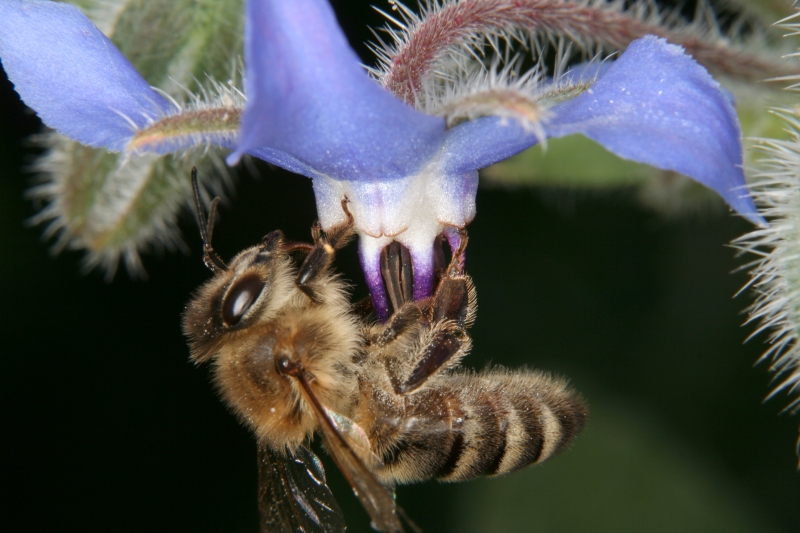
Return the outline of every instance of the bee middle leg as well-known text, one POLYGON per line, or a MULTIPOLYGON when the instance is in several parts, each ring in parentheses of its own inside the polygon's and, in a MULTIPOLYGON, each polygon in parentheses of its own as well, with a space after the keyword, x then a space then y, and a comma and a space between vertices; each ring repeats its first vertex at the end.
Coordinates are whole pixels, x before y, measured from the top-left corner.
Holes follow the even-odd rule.
POLYGON ((447 320, 454 321, 457 327, 464 329, 469 328, 473 323, 477 305, 475 289, 471 279, 464 271, 465 253, 466 245, 468 240, 466 230, 460 230, 459 246, 453 251, 450 263, 443 273, 432 298, 429 313, 431 323, 447 320))
MULTIPOLYGON (((471 340, 466 331, 473 323, 477 305, 475 290, 470 277, 464 271, 464 256, 467 239, 466 232, 462 230, 457 248, 453 250, 452 258, 448 267, 441 272, 434 296, 421 302, 405 301, 373 338, 373 342, 383 347, 395 342, 412 347, 412 351, 402 350, 400 354, 390 348, 386 352, 394 355, 385 360, 396 393, 405 394, 416 390, 431 377, 441 371, 456 365, 471 349, 471 340)), ((404 269, 401 255, 400 267, 384 269, 384 277, 402 275, 404 269)), ((387 279, 386 287, 403 287, 402 279, 393 283, 387 279)), ((405 292, 401 289, 397 292, 401 295, 405 292)), ((387 253, 390 260, 393 254, 387 253)))
POLYGON ((435 251, 437 267, 436 286, 433 297, 417 302, 413 301, 413 291, 414 273, 409 250, 396 241, 389 244, 381 253, 381 273, 390 305, 390 316, 377 335, 373 336, 374 341, 382 346, 402 335, 414 322, 422 322, 428 325, 445 320, 454 320, 459 328, 469 327, 474 319, 475 303, 474 289, 471 280, 463 271, 465 249, 467 241, 466 231, 461 229, 458 247, 454 250, 450 264, 444 269, 444 255, 441 249, 442 236, 435 242, 435 251))
POLYGON ((315 243, 309 247, 307 256, 299 269, 295 282, 298 288, 302 291, 313 301, 319 303, 321 299, 319 294, 313 285, 319 276, 328 270, 335 256, 335 252, 347 244, 354 233, 354 219, 347 206, 347 198, 342 200, 342 207, 347 217, 345 222, 332 228, 324 233, 318 221, 312 228, 312 236, 315 243))

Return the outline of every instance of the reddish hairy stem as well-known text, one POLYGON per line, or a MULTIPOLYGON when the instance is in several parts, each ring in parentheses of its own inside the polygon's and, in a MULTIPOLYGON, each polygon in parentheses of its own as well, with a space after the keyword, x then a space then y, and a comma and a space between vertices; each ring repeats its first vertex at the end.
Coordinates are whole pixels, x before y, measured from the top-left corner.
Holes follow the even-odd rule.
POLYGON ((539 30, 565 35, 577 40, 586 39, 618 49, 624 48, 634 40, 649 34, 665 38, 672 43, 680 45, 699 62, 711 70, 750 81, 800 73, 800 69, 795 65, 767 59, 734 47, 722 40, 710 41, 690 32, 663 27, 640 20, 624 12, 563 0, 464 0, 435 11, 415 25, 411 26, 406 40, 391 57, 389 67, 383 78, 383 85, 404 101, 413 104, 416 95, 421 89, 425 77, 447 50, 477 34, 485 34, 512 28, 539 30))
POLYGON ((235 133, 240 129, 242 109, 235 107, 219 107, 217 108, 185 110, 175 115, 161 119, 136 132, 126 149, 133 150, 167 141, 171 138, 193 135, 235 133))

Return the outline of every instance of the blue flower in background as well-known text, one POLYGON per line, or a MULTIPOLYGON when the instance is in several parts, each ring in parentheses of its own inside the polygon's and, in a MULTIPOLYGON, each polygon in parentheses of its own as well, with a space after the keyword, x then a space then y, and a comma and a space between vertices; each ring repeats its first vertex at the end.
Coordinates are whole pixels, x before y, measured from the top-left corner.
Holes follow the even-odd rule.
MULTIPOLYGON (((740 214, 756 224, 764 224, 745 187, 739 124, 733 107, 712 77, 679 47, 652 36, 637 40, 597 78, 596 82, 573 98, 551 106, 535 129, 526 120, 488 115, 448 127, 443 117, 428 115, 407 105, 369 77, 343 35, 327 0, 248 0, 246 7, 245 62, 245 106, 238 135, 208 130, 185 140, 135 145, 135 149, 166 153, 190 146, 181 142, 213 142, 234 150, 228 160, 233 165, 244 154, 250 154, 312 179, 321 223, 324 229, 346 219, 340 201, 346 196, 359 233, 362 265, 379 315, 385 316, 387 305, 380 275, 380 251, 394 239, 409 248, 414 263, 416 299, 430 295, 433 281, 433 242, 442 232, 451 237, 474 218, 478 170, 515 154, 546 138, 582 133, 621 157, 682 173, 715 190, 740 214)), ((19 94, 47 125, 82 143, 111 150, 130 150, 135 133, 180 111, 138 74, 132 65, 77 8, 62 3, 34 0, 2 0, 0 7, 0 60, 19 94)))

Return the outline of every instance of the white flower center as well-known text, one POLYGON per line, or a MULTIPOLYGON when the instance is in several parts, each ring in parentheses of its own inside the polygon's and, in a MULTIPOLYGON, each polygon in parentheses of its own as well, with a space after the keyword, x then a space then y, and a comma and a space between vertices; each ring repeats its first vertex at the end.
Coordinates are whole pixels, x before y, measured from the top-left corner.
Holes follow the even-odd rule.
POLYGON ((458 175, 444 173, 439 157, 415 175, 401 179, 382 181, 340 181, 324 177, 313 179, 318 212, 323 229, 346 221, 346 217, 341 207, 341 200, 345 197, 349 199, 348 207, 355 219, 355 227, 362 240, 362 247, 379 249, 395 239, 414 252, 430 249, 434 239, 441 233, 445 226, 463 228, 475 217, 475 199, 478 177, 477 170, 458 175))

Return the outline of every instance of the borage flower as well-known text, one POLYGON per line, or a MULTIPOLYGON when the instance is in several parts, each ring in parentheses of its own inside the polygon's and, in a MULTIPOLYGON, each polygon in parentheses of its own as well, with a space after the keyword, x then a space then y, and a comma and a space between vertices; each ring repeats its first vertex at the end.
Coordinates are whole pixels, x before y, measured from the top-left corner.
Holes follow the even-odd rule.
POLYGON ((360 238, 361 260, 378 315, 385 318, 389 307, 380 274, 380 252, 393 240, 409 249, 414 269, 414 298, 423 298, 431 293, 434 274, 434 243, 443 233, 454 245, 458 232, 474 218, 478 170, 522 151, 546 138, 582 133, 619 156, 685 174, 719 193, 740 215, 757 224, 764 224, 745 188, 739 125, 734 109, 716 81, 681 48, 651 36, 634 41, 620 57, 606 68, 574 69, 523 94, 523 111, 515 110, 519 103, 510 100, 488 105, 476 95, 473 110, 453 121, 410 107, 368 76, 340 29, 327 0, 248 0, 246 7, 245 54, 245 106, 243 110, 183 109, 154 90, 115 47, 77 8, 60 3, 35 0, 4 0, 0 7, 0 60, 20 95, 49 126, 87 145, 135 153, 145 151, 167 153, 210 141, 235 150, 228 160, 232 165, 247 153, 312 179, 321 223, 325 229, 345 220, 342 200, 346 198, 360 238))

